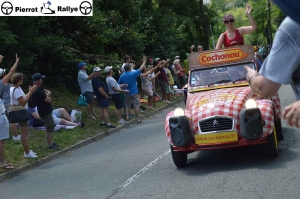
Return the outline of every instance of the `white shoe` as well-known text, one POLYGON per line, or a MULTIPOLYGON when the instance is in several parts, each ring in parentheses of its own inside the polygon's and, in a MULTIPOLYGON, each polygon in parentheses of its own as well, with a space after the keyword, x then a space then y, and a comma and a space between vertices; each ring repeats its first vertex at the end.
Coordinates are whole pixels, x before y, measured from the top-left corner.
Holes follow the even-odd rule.
POLYGON ((37 153, 36 153, 31 150, 30 149, 30 153, 34 153, 32 154, 37 155, 37 153))
POLYGON ((122 124, 126 123, 124 122, 126 121, 122 119, 118 121, 117 122, 117 123, 122 124))
POLYGON ((21 136, 19 134, 17 137, 13 136, 12 137, 13 140, 16 141, 20 141, 21 136))
POLYGON ((24 158, 36 158, 39 157, 35 154, 33 153, 35 152, 30 151, 29 154, 26 154, 24 151, 24 158))
POLYGON ((171 103, 171 102, 167 100, 163 100, 164 103, 171 103))

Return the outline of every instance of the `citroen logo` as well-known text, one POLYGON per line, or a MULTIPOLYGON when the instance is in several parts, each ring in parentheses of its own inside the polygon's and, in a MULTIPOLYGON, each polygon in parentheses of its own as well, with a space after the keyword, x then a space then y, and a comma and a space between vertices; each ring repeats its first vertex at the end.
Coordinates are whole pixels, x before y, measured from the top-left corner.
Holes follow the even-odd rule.
POLYGON ((219 124, 217 120, 215 119, 213 122, 213 127, 218 126, 219 126, 219 124))

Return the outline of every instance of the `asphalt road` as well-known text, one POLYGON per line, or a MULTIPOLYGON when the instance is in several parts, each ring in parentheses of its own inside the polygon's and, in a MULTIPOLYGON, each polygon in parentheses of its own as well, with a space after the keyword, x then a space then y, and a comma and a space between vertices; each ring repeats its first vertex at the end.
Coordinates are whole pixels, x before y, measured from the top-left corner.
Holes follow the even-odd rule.
MULTIPOLYGON (((277 199, 288 198, 299 198, 299 188, 300 174, 299 170, 300 160, 300 139, 299 130, 288 127, 284 120, 283 127, 284 140, 279 145, 279 157, 274 159, 265 157, 257 147, 195 152, 189 155, 188 166, 183 169, 177 169, 173 163, 164 131, 165 114, 176 107, 172 107, 144 121, 140 124, 135 124, 117 133, 111 135, 102 140, 89 145, 15 177, 0 184, 0 199, 28 198, 32 199, 55 198, 77 199, 81 198, 120 199, 149 199, 214 198, 252 198, 256 199, 263 198, 277 199)), ((289 86, 283 86, 279 91, 282 107, 296 100, 289 86)), ((184 106, 181 102, 178 106, 184 106)))

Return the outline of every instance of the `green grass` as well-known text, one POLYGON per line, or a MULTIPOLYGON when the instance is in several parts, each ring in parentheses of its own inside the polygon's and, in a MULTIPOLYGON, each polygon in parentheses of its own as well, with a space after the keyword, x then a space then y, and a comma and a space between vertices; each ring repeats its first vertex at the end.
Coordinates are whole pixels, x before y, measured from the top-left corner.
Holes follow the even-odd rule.
MULTIPOLYGON (((78 95, 69 92, 63 89, 55 88, 51 88, 45 87, 52 92, 52 103, 53 109, 60 108, 81 110, 82 112, 82 118, 86 124, 84 128, 79 127, 72 129, 67 130, 63 129, 53 133, 53 141, 61 145, 61 149, 68 147, 75 144, 81 140, 84 140, 88 138, 103 132, 108 131, 107 128, 100 125, 99 114, 100 108, 95 105, 94 110, 98 116, 97 120, 87 119, 87 112, 86 107, 78 106, 77 103, 78 95)), ((5 157, 6 161, 10 162, 17 168, 38 160, 55 152, 47 148, 45 136, 45 131, 39 130, 34 130, 30 129, 29 145, 30 149, 38 154, 38 159, 23 158, 23 153, 24 151, 20 141, 14 141, 11 139, 12 135, 10 132, 10 137, 5 143, 5 157)), ((115 107, 112 101, 109 110, 110 122, 114 125, 118 126, 119 125, 116 121, 115 114, 115 107)), ((165 106, 165 103, 159 101, 154 108, 157 109, 165 106)), ((145 113, 141 113, 141 118, 146 113, 153 111, 146 108, 145 113)), ((0 174, 1 174, 11 170, 0 169, 0 174)), ((146 107, 148 106, 145 103, 140 104, 146 107)), ((134 113, 133 109, 130 113, 134 113)))

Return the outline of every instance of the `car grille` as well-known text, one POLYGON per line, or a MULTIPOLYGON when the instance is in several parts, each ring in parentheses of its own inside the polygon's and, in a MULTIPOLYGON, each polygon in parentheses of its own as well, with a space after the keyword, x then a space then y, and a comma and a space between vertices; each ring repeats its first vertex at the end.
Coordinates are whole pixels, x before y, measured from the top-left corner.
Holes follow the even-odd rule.
POLYGON ((218 117, 213 117, 211 118, 205 119, 200 121, 199 124, 200 130, 202 133, 205 132, 221 131, 232 130, 233 128, 233 120, 232 118, 218 117))

